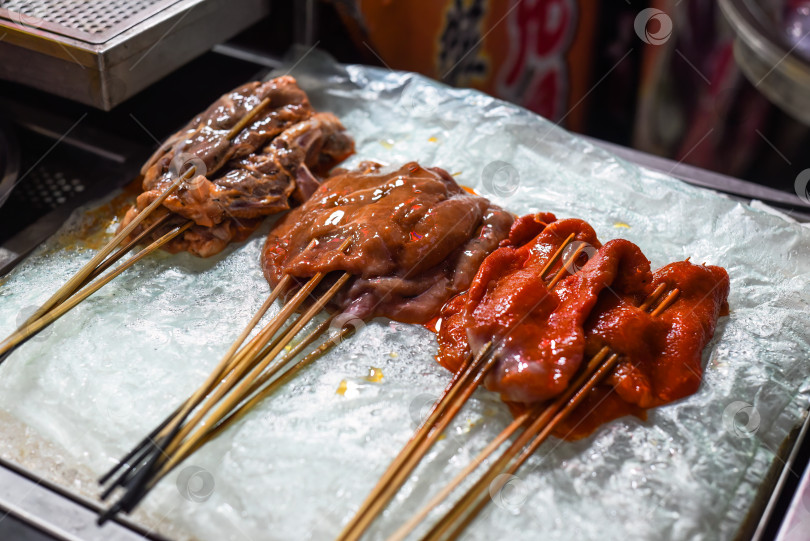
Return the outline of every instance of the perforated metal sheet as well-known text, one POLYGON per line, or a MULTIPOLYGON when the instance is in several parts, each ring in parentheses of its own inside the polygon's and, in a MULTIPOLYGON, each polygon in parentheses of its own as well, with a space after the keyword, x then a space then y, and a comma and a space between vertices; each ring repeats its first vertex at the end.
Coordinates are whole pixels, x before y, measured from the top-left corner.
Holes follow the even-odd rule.
POLYGON ((271 0, 0 0, 0 78, 24 84, 106 110, 110 109, 180 66, 251 25, 269 13, 271 0))
MULTIPOLYGON (((64 172, 49 166, 42 165, 31 172, 25 182, 21 183, 19 187, 19 195, 37 209, 52 210, 87 189, 81 178, 68 175, 64 172)), ((16 196, 18 192, 13 192, 12 199, 16 196)))
POLYGON ((0 0, 0 16, 20 26, 32 29, 43 28, 59 34, 90 43, 102 43, 143 21, 156 12, 178 2, 180 0, 70 0, 66 1, 44 0, 0 0))

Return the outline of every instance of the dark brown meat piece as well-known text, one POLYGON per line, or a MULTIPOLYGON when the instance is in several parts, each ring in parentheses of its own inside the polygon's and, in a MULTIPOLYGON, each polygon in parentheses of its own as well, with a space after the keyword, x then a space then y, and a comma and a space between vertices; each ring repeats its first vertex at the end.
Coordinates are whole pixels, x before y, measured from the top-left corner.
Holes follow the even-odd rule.
POLYGON ((262 264, 266 276, 271 285, 277 284, 284 273, 303 281, 319 272, 347 271, 355 276, 336 300, 337 306, 360 318, 383 316, 404 322, 423 323, 436 316, 442 304, 453 295, 467 288, 481 262, 507 235, 513 220, 511 215, 483 198, 466 193, 448 173, 438 168, 426 169, 413 162, 395 170, 385 169, 378 164, 364 163, 355 171, 339 173, 326 180, 305 204, 284 216, 270 233, 265 245, 262 264), (351 239, 351 244, 343 252, 338 249, 345 239, 351 239))
MULTIPOLYGON (((176 180, 177 170, 190 163, 207 172, 190 179, 164 201, 162 206, 177 216, 196 222, 192 228, 165 246, 169 252, 186 251, 205 257, 220 252, 228 243, 245 239, 259 225, 261 217, 290 209, 290 200, 300 203, 318 187, 317 175, 325 175, 329 169, 352 153, 354 144, 335 115, 313 112, 305 94, 291 77, 282 77, 263 83, 249 83, 225 95, 166 142, 144 166, 143 192, 123 220, 122 228, 176 180), (230 129, 266 97, 271 101, 232 141, 226 138, 230 129)), ((142 227, 146 227, 160 215, 156 214, 148 218, 142 227)))

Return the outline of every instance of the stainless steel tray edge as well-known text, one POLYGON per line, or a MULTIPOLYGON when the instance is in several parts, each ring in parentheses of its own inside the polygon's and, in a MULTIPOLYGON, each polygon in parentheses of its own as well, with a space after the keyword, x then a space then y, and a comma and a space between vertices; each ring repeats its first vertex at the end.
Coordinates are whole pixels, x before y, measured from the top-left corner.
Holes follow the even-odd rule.
MULTIPOLYGON (((620 157, 643 167, 666 173, 693 185, 725 193, 740 201, 747 202, 754 198, 777 204, 798 206, 802 211, 786 211, 799 221, 810 221, 810 208, 797 197, 745 181, 713 173, 601 141, 586 138, 596 145, 604 147, 620 157)), ((748 519, 738 532, 737 539, 763 539, 765 522, 773 513, 777 497, 795 463, 799 444, 810 431, 810 416, 805 415, 805 419, 797 425, 781 446, 771 471, 759 490, 748 519)), ((94 192, 73 200, 68 207, 52 212, 33 224, 0 247, 0 277, 9 272, 29 253, 57 230, 75 208, 100 197, 105 193, 94 192)), ((66 498, 87 509, 97 511, 100 506, 91 500, 45 481, 25 468, 0 458, 0 488, 9 471, 37 485, 49 488, 48 492, 36 493, 26 506, 7 501, 0 489, 0 509, 14 510, 32 520, 41 521, 46 527, 53 518, 41 513, 40 499, 66 498)), ((118 522, 131 531, 148 531, 134 522, 123 519, 118 522)), ((60 525, 50 525, 58 530, 63 529, 60 525)), ((109 190, 116 186, 106 185, 109 190)), ((163 540, 156 536, 148 538, 163 540)))
MULTIPOLYGON (((0 18, 0 58, 0 78, 39 88, 105 110, 110 109, 209 49, 233 36, 270 12, 270 0, 180 0, 100 44, 88 43, 38 28, 32 28, 0 18)), ((203 81, 189 81, 189 84, 199 84, 203 81)))

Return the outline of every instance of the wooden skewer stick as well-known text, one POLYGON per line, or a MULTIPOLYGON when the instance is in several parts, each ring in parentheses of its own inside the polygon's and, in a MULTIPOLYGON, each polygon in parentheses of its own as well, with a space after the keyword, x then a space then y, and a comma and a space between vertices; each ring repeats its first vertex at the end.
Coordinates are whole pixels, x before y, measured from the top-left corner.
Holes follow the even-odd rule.
MULTIPOLYGON (((194 410, 220 381, 224 375, 229 373, 244 358, 247 353, 257 351, 252 347, 258 343, 258 348, 264 345, 275 331, 269 324, 237 355, 239 349, 273 303, 287 288, 292 280, 290 276, 285 274, 237 338, 205 381, 186 402, 182 404, 156 428, 123 457, 106 473, 98 480, 103 486, 122 468, 127 468, 103 493, 101 498, 106 499, 117 486, 122 486, 132 480, 138 468, 143 466, 145 460, 149 454, 169 442, 173 434, 177 432, 190 413, 194 410)), ((276 317, 282 325, 286 317, 279 314, 276 317)), ((308 250, 317 243, 314 239, 304 250, 308 250)))
MULTIPOLYGON (((438 409, 454 402, 453 396, 444 395, 436 404, 432 413, 388 468, 352 519, 346 526, 338 539, 343 540, 358 539, 405 481, 408 473, 415 468, 441 433, 436 424, 444 410, 438 409), (435 428, 435 437, 425 443, 428 433, 435 428), (399 484, 394 484, 393 479, 399 479, 399 484), (403 474, 403 468, 408 468, 407 473, 403 474)), ((462 394, 464 398, 462 402, 455 404, 453 416, 457 413, 483 378, 484 372, 480 378, 470 379, 484 366, 482 352, 479 352, 479 357, 467 371, 455 392, 467 386, 472 385, 462 394)), ((544 279, 546 275, 562 255, 565 249, 575 237, 575 233, 570 233, 559 246, 540 271, 540 278, 544 279)), ((562 266, 561 271, 574 262, 586 245, 583 244, 562 266)), ((490 352, 491 345, 488 343, 484 356, 490 352)), ((445 424, 449 424, 453 417, 445 420, 445 424)), ((494 365, 494 359, 491 360, 487 367, 494 365)), ((547 287, 553 288, 556 281, 547 287)))
MULTIPOLYGON (((182 407, 179 413, 174 413, 171 417, 183 420, 205 397, 214 388, 224 375, 230 372, 243 357, 236 355, 242 345, 264 316, 271 306, 288 287, 293 279, 285 273, 273 289, 257 312, 253 316, 249 322, 229 348, 219 363, 204 382, 182 407)), ((159 434, 164 436, 173 431, 168 422, 156 435, 146 438, 145 442, 155 439, 159 434)), ((259 342, 268 334, 270 324, 252 340, 259 342)), ((314 239, 305 249, 305 252, 317 244, 314 239)), ((286 319, 279 314, 273 319, 286 319)))
POLYGON ((223 373, 229 366, 235 353, 241 346, 272 304, 288 286, 291 279, 288 275, 284 275, 277 286, 273 289, 260 308, 255 314, 236 340, 232 343, 229 349, 207 379, 189 399, 181 405, 154 430, 136 446, 117 462, 115 466, 99 479, 99 483, 103 485, 120 469, 132 461, 137 465, 143 457, 143 451, 149 449, 159 437, 164 436, 171 431, 169 427, 173 420, 187 414, 194 409, 221 377, 223 373))
MULTIPOLYGON (((612 371, 620 358, 605 345, 589 362, 585 372, 580 376, 564 395, 555 401, 554 405, 541 414, 514 443, 488 470, 478 481, 433 528, 425 538, 427 540, 438 540, 473 504, 500 473, 514 474, 548 437, 559 423, 584 400, 585 396, 608 374, 612 371), (507 469, 507 463, 519 454, 518 458, 507 469), (591 373, 586 382, 582 380, 591 373), (607 361, 601 361, 607 356, 607 361)), ((448 538, 455 539, 487 503, 486 497, 474 507, 448 538)), ((674 302, 680 291, 676 288, 671 291, 650 314, 655 318, 674 302)), ((663 289, 659 287, 651 294, 652 302, 645 302, 642 306, 651 306, 660 295, 663 289)))
POLYGON ((638 308, 643 311, 648 311, 652 306, 660 297, 660 296, 666 288, 666 284, 662 282, 638 308))
MULTIPOLYGON (((297 303, 278 314, 240 351, 240 347, 276 299, 284 292, 291 281, 291 277, 285 274, 238 337, 232 344, 213 371, 195 393, 151 433, 117 463, 113 468, 100 478, 100 483, 104 484, 121 468, 131 462, 124 475, 120 476, 102 495, 102 499, 108 496, 115 487, 131 477, 134 471, 151 451, 169 444, 174 435, 180 430, 183 423, 191 413, 217 385, 224 376, 229 373, 242 361, 262 348, 283 324, 295 308, 303 301, 305 293, 293 298, 297 303)), ((310 284, 312 288, 318 284, 310 284)))
POLYGON ((189 449, 195 445, 195 441, 203 438, 209 427, 213 427, 238 407, 240 403, 249 398, 254 384, 265 371, 267 380, 273 377, 285 366, 286 357, 271 367, 270 363, 278 356, 289 343, 326 305, 337 293, 352 275, 345 272, 307 311, 284 335, 277 345, 271 349, 263 359, 244 376, 236 387, 200 425, 195 432, 191 433, 188 437, 171 456, 163 466, 156 478, 161 478, 178 464, 180 460, 189 449))
POLYGON ((569 266, 574 264, 579 255, 583 252, 587 245, 585 243, 581 243, 575 250, 573 254, 569 258, 567 262, 563 264, 556 274, 551 280, 548 285, 548 289, 554 288, 565 275, 567 273, 569 273, 569 266))
POLYGON ((140 242, 145 238, 152 234, 167 222, 171 215, 166 213, 140 232, 132 239, 104 260, 85 280, 79 287, 80 289, 99 276, 122 257, 128 253, 140 242))
MULTIPOLYGON (((541 279, 544 279, 546 275, 553 265, 562 255, 566 247, 572 242, 575 237, 576 233, 571 233, 560 245, 548 261, 541 271, 539 275, 541 279)), ((562 267, 565 268, 565 265, 562 267)))
MULTIPOLYGON (((238 419, 265 397, 272 393, 283 383, 305 366, 321 356, 334 345, 334 338, 322 345, 290 370, 272 382, 264 389, 259 388, 273 377, 293 358, 324 332, 332 318, 321 324, 279 362, 268 370, 269 364, 304 327, 307 323, 319 313, 352 275, 344 273, 326 293, 319 298, 299 320, 295 322, 269 350, 258 357, 262 361, 253 364, 248 375, 237 379, 242 382, 220 403, 218 407, 203 423, 195 422, 193 426, 200 427, 180 444, 176 450, 168 449, 162 454, 167 459, 157 462, 151 462, 150 467, 160 467, 151 478, 141 478, 130 493, 126 494, 122 500, 101 517, 105 519, 119 510, 131 510, 169 472, 228 425, 238 419), (261 391, 252 397, 256 391, 261 391)), ((345 336, 351 330, 342 329, 338 336, 345 336)))
MULTIPOLYGON (((231 383, 220 387, 215 393, 218 398, 207 401, 189 422, 182 426, 194 408, 198 407, 222 380, 227 375, 239 367, 242 373, 255 364, 256 356, 272 337, 317 285, 323 277, 322 273, 313 277, 252 340, 239 351, 239 347, 271 305, 286 288, 292 279, 285 274, 262 306, 207 379, 184 405, 134 448, 110 471, 101 478, 100 482, 105 483, 123 466, 132 461, 125 472, 103 493, 102 497, 107 497, 115 487, 133 481, 139 467, 146 467, 156 461, 160 455, 169 456, 193 427, 233 385, 232 381, 240 377, 232 378, 231 383), (155 451, 159 454, 143 464, 149 454, 155 451)), ((339 249, 344 250, 351 241, 347 238, 339 249)), ((314 240, 306 249, 315 245, 314 240)), ((101 519, 106 520, 106 513, 101 519)))
MULTIPOLYGON (((190 412, 201 403, 212 390, 232 371, 252 353, 258 351, 267 344, 273 336, 303 301, 308 293, 317 284, 312 284, 305 292, 293 299, 294 303, 287 306, 278 314, 255 336, 240 350, 241 345, 272 304, 284 290, 291 280, 289 276, 285 275, 271 293, 240 335, 231 345, 215 369, 197 390, 188 402, 184 412, 178 418, 185 419, 185 414, 190 412)), ((163 433, 172 432, 168 428, 163 433)))
MULTIPOLYGON (((68 295, 68 297, 84 287, 94 279, 100 275, 123 256, 127 253, 141 240, 147 235, 155 231, 159 226, 164 224, 169 215, 165 215, 140 233, 131 241, 125 247, 118 250, 110 256, 100 265, 75 289, 68 295)), ((29 325, 41 317, 39 314, 40 310, 38 310, 26 319, 18 328, 19 331, 29 325)), ((11 353, 13 353, 14 347, 4 353, 0 354, 0 364, 2 364, 11 353)), ((59 306, 64 300, 57 302, 55 306, 59 306)), ((17 347, 23 343, 21 342, 17 347)))
MULTIPOLYGON (((15 333, 31 327, 32 323, 41 318, 52 309, 61 304, 77 291, 81 289, 119 259, 148 234, 154 231, 167 217, 162 217, 108 259, 107 256, 118 246, 159 206, 180 187, 183 182, 192 178, 196 172, 196 168, 192 165, 169 186, 151 203, 144 209, 103 247, 72 277, 61 287, 20 326, 15 333)), ((255 119, 256 115, 262 111, 270 102, 270 98, 266 98, 249 112, 228 132, 228 139, 232 139, 255 119)), ((0 345, 0 361, 16 346, 8 344, 9 339, 5 339, 0 345)), ((189 226, 194 224, 189 221, 189 226)))
POLYGON ((515 441, 490 467, 487 471, 431 530, 424 539, 434 541, 438 540, 490 485, 495 478, 502 472, 510 460, 520 452, 531 440, 533 436, 554 419, 568 403, 572 403, 575 397, 580 397, 576 404, 577 406, 591 388, 585 386, 599 380, 594 377, 598 374, 604 375, 605 371, 599 372, 594 370, 608 365, 611 369, 619 357, 615 355, 606 361, 604 360, 609 354, 609 348, 605 347, 590 361, 586 369, 575 382, 566 392, 555 400, 552 405, 543 411, 515 441))
MULTIPOLYGON (((312 277, 252 341, 236 354, 231 372, 222 375, 226 378, 219 381, 219 385, 211 391, 211 395, 206 401, 202 403, 189 422, 182 427, 165 450, 166 454, 171 455, 190 431, 226 393, 230 391, 236 383, 241 380, 252 365, 250 363, 292 314, 314 290, 327 273, 319 272, 312 277)), ((352 240, 347 238, 339 247, 340 251, 345 250, 352 240)))
POLYGON ((229 140, 234 138, 237 135, 254 120, 256 116, 270 104, 270 98, 265 98, 255 107, 249 111, 229 130, 227 137, 229 140))
POLYGON ((40 330, 59 318, 134 264, 139 261, 189 228, 193 223, 187 223, 168 232, 135 255, 96 281, 90 284, 57 306, 35 321, 15 332, 0 344, 0 354, 5 353, 23 342, 40 330))
POLYGON ((186 181, 193 177, 196 168, 191 166, 184 174, 180 175, 160 195, 145 208, 135 216, 133 220, 119 232, 86 264, 51 297, 40 308, 31 318, 41 317, 50 309, 72 293, 87 277, 91 275, 110 253, 117 246, 127 238, 132 232, 145 219, 186 181))
MULTIPOLYGON (((126 478, 127 491, 121 499, 99 516, 97 522, 100 526, 110 518, 121 511, 130 512, 155 485, 154 476, 161 471, 164 463, 172 457, 188 432, 196 426, 205 415, 233 386, 235 381, 240 381, 246 370, 256 365, 250 362, 262 350, 261 340, 268 341, 310 293, 323 277, 323 272, 311 279, 256 337, 242 348, 230 362, 234 370, 229 379, 222 381, 200 406, 191 420, 181 427, 184 419, 178 416, 173 422, 175 429, 162 439, 158 439, 144 456, 144 464, 126 478)), ((350 243, 347 239, 341 249, 350 243)))
MULTIPOLYGON (((319 358, 346 337, 354 332, 355 328, 350 326, 342 329, 329 338, 278 378, 269 383, 265 388, 261 387, 271 378, 266 378, 264 373, 251 387, 251 391, 254 395, 226 418, 215 426, 208 429, 204 436, 200 439, 177 460, 179 464, 205 444, 221 434, 227 428, 242 418, 257 404, 272 394, 280 387, 290 381, 295 374, 319 358)), ((330 317, 322 323, 288 353, 282 362, 286 362, 296 357, 317 338, 327 330, 334 318, 330 317)))
POLYGON ((322 279, 325 274, 319 273, 312 277, 304 287, 300 289, 289 303, 285 304, 281 311, 268 323, 266 327, 238 352, 233 360, 230 371, 224 373, 210 393, 190 418, 171 439, 162 452, 166 455, 170 455, 176 450, 180 443, 211 409, 214 405, 228 393, 236 382, 240 381, 251 366, 251 362, 270 340, 292 314, 304 301, 311 293, 322 279))
MULTIPOLYGON (((177 416, 182 414, 183 407, 192 408, 196 406, 190 398, 183 404, 155 431, 139 445, 143 448, 135 448, 125 460, 129 462, 129 459, 134 458, 121 475, 117 477, 101 495, 99 499, 106 500, 118 486, 124 487, 128 485, 132 480, 148 455, 153 452, 160 449, 172 435, 169 428, 169 424, 175 420, 177 416)), ((271 342, 271 347, 275 346, 283 337, 279 336, 271 342)), ((104 478, 103 484, 110 476, 108 473, 104 478)), ((115 468, 115 471, 125 464, 118 463, 120 466, 115 468)), ((230 370, 230 366, 223 372, 226 373, 230 370)), ((231 364, 235 359, 231 358, 231 364)))
POLYGON ((367 529, 379 513, 396 493, 427 452, 438 439, 466 402, 495 363, 497 357, 490 355, 491 341, 479 353, 469 366, 465 373, 434 408, 433 412, 417 431, 379 480, 360 508, 338 537, 338 541, 350 541, 358 539, 367 529))
POLYGON ((403 541, 429 514, 434 508, 440 504, 476 469, 495 451, 531 418, 532 412, 527 410, 516 418, 495 438, 449 483, 438 493, 417 513, 388 538, 388 541, 403 541))
MULTIPOLYGON (((145 237, 152 233, 162 225, 165 224, 166 220, 170 215, 166 214, 146 228, 128 243, 106 259, 79 285, 77 289, 70 293, 71 295, 85 286, 100 275, 127 253, 145 237)), ((42 315, 38 315, 39 310, 26 319, 20 327, 21 329, 37 320, 42 315)))
MULTIPOLYGON (((428 516, 431 511, 440 504, 507 439, 523 426, 532 413, 528 411, 517 417, 469 464, 449 483, 431 499, 429 503, 393 534, 387 541, 402 541, 428 516)), ((667 286, 662 282, 639 308, 646 311, 655 303, 667 286)), ((487 500, 481 500, 484 505, 487 500)))

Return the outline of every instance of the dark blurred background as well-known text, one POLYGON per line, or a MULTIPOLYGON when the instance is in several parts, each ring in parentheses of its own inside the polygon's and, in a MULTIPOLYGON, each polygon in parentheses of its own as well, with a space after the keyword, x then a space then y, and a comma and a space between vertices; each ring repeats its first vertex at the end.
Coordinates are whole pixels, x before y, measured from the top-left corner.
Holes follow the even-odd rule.
MULTIPOLYGON (((751 0, 330 0, 141 0, 137 3, 178 12, 161 20, 165 27, 151 34, 140 52, 113 65, 114 54, 101 61, 91 55, 107 45, 66 40, 61 50, 51 46, 61 26, 74 26, 89 36, 103 36, 104 21, 116 25, 126 18, 107 9, 100 14, 91 12, 96 3, 0 0, 0 149, 17 159, 14 190, 4 194, 0 158, 0 243, 66 201, 89 192, 102 178, 134 176, 140 163, 158 143, 221 94, 277 65, 294 43, 326 49, 340 61, 416 71, 455 86, 473 87, 531 109, 572 131, 794 194, 797 177, 809 167, 810 120, 809 83, 792 87, 792 76, 810 74, 805 55, 810 47, 810 0, 759 1, 751 0), (105 65, 111 70, 102 108, 86 105, 98 95, 71 96, 105 77, 105 65), (763 45, 764 64, 734 42, 742 34, 763 45), (178 10, 183 4, 193 4, 186 13, 178 10), (26 46, 39 50, 24 57, 26 46), (62 60, 59 66, 36 62, 62 60)), ((113 52, 136 45, 135 29, 149 25, 143 23, 108 39, 123 42, 113 52)))

